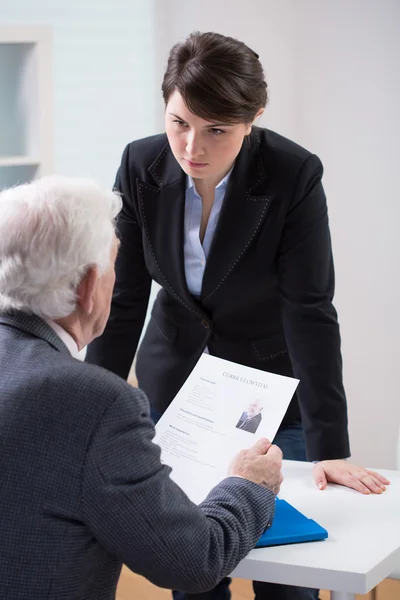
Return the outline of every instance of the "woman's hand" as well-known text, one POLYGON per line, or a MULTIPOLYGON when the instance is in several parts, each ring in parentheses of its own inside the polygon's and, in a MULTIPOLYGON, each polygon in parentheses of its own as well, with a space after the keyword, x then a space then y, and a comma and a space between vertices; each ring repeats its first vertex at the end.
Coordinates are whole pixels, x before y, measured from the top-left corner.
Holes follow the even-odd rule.
POLYGON ((390 483, 390 481, 378 473, 352 464, 343 459, 338 460, 327 460, 319 462, 314 466, 313 475, 316 485, 322 490, 326 488, 328 482, 339 484, 356 490, 364 494, 368 494, 372 493, 379 494, 383 492, 390 483))

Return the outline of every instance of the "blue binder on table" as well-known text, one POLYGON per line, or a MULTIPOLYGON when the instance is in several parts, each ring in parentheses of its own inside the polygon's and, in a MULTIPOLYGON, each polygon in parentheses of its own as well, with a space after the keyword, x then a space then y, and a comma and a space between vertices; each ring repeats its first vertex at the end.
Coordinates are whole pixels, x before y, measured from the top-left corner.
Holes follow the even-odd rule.
POLYGON ((275 516, 272 525, 262 535, 256 545, 256 548, 268 546, 288 544, 326 539, 329 533, 315 521, 308 518, 284 500, 276 498, 275 516))

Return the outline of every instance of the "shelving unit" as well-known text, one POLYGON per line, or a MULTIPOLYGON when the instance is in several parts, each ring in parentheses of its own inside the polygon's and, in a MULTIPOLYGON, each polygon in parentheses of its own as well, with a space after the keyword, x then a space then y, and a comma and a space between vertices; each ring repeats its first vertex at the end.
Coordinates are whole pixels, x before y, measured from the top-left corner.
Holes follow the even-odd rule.
POLYGON ((52 36, 50 27, 26 26, 13 26, 0 26, 0 189, 28 181, 32 179, 52 172, 53 162, 52 135, 52 36))

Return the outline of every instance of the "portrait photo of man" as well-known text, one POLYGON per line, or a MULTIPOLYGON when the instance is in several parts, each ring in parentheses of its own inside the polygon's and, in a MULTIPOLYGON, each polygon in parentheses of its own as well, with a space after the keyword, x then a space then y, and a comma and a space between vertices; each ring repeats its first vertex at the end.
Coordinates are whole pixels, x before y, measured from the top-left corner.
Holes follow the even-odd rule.
POLYGON ((250 433, 255 433, 260 425, 262 418, 262 407, 260 399, 255 399, 249 403, 247 411, 243 412, 238 421, 236 428, 246 431, 250 433))

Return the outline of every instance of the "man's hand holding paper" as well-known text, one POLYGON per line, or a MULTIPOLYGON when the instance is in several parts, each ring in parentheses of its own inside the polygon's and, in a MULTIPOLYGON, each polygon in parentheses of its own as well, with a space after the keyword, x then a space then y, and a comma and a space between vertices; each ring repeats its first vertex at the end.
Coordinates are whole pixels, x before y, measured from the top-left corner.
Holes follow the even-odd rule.
POLYGON ((279 492, 283 477, 281 472, 282 464, 282 452, 276 445, 272 445, 267 438, 262 438, 255 443, 251 448, 242 450, 235 456, 230 465, 228 471, 228 475, 233 476, 239 476, 271 490, 276 496, 279 492))

